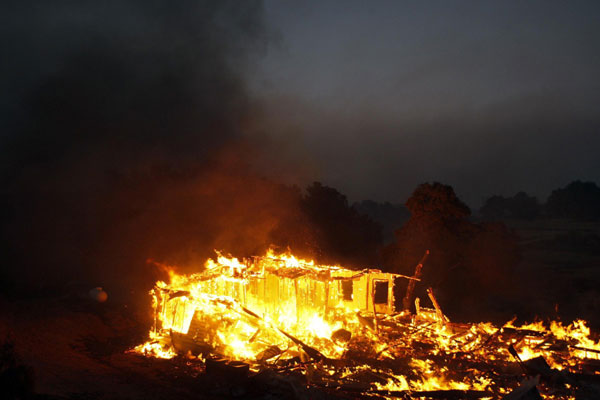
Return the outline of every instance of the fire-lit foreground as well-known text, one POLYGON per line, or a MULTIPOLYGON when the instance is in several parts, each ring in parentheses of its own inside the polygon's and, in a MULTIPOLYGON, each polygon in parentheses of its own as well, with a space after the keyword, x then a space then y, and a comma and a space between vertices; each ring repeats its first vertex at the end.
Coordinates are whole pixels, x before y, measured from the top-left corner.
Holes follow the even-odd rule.
POLYGON ((158 282, 152 291, 155 320, 149 340, 133 351, 147 356, 167 358, 183 355, 209 372, 235 376, 271 371, 285 375, 301 373, 307 386, 315 386, 331 393, 354 396, 422 398, 517 398, 519 391, 555 399, 580 398, 582 391, 596 393, 594 387, 600 380, 600 344, 590 338, 590 332, 583 320, 565 326, 558 322, 513 326, 510 322, 501 327, 486 323, 464 324, 452 323, 444 315, 431 289, 428 296, 433 308, 420 307, 421 299, 415 299, 416 313, 397 311, 394 287, 398 279, 408 280, 413 287, 419 278, 383 273, 378 270, 355 271, 335 266, 322 266, 284 254, 269 254, 241 261, 219 255, 216 261, 209 258, 202 273, 181 276, 169 269, 170 282, 158 282))

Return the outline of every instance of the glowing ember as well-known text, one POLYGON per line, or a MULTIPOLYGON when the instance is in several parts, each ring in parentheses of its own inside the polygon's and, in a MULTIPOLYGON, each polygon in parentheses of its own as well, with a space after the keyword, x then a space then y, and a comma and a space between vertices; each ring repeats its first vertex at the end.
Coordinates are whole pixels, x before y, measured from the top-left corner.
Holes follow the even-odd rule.
MULTIPOLYGON (((158 282, 152 292, 156 323, 150 334, 150 340, 134 349, 136 353, 163 358, 186 354, 203 358, 217 356, 246 362, 255 370, 301 364, 308 380, 344 384, 368 383, 364 391, 381 394, 389 393, 452 390, 477 392, 479 397, 497 398, 515 388, 515 380, 495 371, 509 371, 517 375, 532 368, 536 357, 542 356, 548 363, 542 373, 577 373, 580 364, 600 356, 600 343, 591 339, 589 329, 584 321, 575 321, 570 326, 552 321, 548 326, 538 323, 516 327, 510 322, 499 328, 490 323, 460 324, 447 321, 431 290, 429 294, 434 309, 419 306, 417 315, 396 311, 393 287, 397 279, 416 279, 371 269, 356 271, 334 266, 324 266, 286 254, 275 254, 271 251, 264 256, 241 260, 226 257, 219 253, 216 260, 208 259, 204 272, 182 276, 169 269, 170 282, 158 282)), ((571 389, 565 385, 562 394, 550 398, 568 398, 571 389)))

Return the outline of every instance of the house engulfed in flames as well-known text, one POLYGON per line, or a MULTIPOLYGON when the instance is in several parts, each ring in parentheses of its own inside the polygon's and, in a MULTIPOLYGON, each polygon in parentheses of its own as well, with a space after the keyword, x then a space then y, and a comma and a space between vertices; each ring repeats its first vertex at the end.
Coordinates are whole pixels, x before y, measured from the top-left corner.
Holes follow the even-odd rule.
MULTIPOLYGON (((555 321, 516 326, 510 321, 499 327, 489 323, 451 323, 444 315, 431 290, 427 292, 434 308, 420 307, 419 298, 415 299, 415 313, 396 309, 395 286, 399 280, 409 280, 402 308, 414 300, 409 294, 417 281, 418 271, 414 278, 370 269, 356 271, 334 266, 323 266, 285 254, 275 255, 270 251, 266 256, 240 260, 219 255, 216 260, 208 260, 202 273, 181 276, 169 268, 170 282, 158 282, 152 291, 155 320, 148 341, 131 350, 136 353, 159 358, 173 358, 178 354, 207 372, 223 371, 222 363, 233 369, 243 366, 246 376, 258 377, 265 370, 284 376, 292 370, 304 374, 303 387, 286 380, 284 392, 292 385, 295 392, 312 387, 353 398, 358 392, 373 398, 468 398, 539 399, 541 392, 546 399, 600 399, 600 343, 581 319, 567 326, 555 321), (518 397, 520 392, 534 397, 518 397)), ((276 384, 277 379, 269 379, 270 384, 276 384)))
POLYGON ((374 269, 357 271, 334 266, 322 266, 284 254, 276 255, 271 251, 265 256, 240 260, 219 255, 216 261, 209 259, 203 272, 191 275, 180 275, 170 272, 171 283, 158 282, 153 292, 155 312, 154 337, 169 341, 175 350, 186 350, 196 353, 215 351, 235 359, 254 358, 283 339, 296 338, 309 345, 316 344, 329 357, 340 356, 341 344, 366 323, 376 330, 377 316, 396 313, 394 287, 396 279, 417 279, 374 269), (368 319, 361 317, 362 313, 376 317, 368 319))

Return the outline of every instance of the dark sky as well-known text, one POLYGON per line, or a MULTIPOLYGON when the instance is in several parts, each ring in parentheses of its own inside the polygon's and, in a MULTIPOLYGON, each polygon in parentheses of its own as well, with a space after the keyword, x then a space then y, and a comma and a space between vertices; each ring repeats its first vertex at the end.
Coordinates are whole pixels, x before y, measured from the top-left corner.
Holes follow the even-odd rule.
POLYGON ((600 181, 600 3, 594 1, 439 1, 415 2, 313 1, 309 2, 269 1, 265 2, 266 22, 275 35, 267 52, 249 76, 252 93, 262 101, 266 118, 265 128, 277 152, 288 156, 282 175, 301 181, 320 180, 339 189, 354 201, 369 198, 402 203, 419 183, 436 180, 453 186, 461 198, 478 208, 483 198, 492 194, 512 195, 521 189, 545 199, 551 190, 577 179, 600 181))
POLYGON ((347 194, 351 201, 369 199, 402 202, 423 181, 439 181, 453 186, 461 198, 477 209, 484 197, 494 194, 512 195, 521 189, 545 199, 549 192, 576 179, 600 181, 600 4, 596 1, 443 1, 411 2, 389 1, 277 1, 255 2, 183 1, 179 2, 134 0, 97 2, 87 1, 11 1, 4 3, 0 17, 2 37, 0 144, 5 151, 0 167, 22 182, 22 175, 63 165, 72 171, 73 159, 80 156, 99 171, 161 160, 198 160, 233 141, 245 141, 263 150, 253 161, 261 170, 284 182, 304 184, 318 180, 347 194))
POLYGON ((296 190, 273 182, 306 184, 317 180, 349 196, 350 201, 370 199, 403 203, 418 184, 433 180, 452 185, 461 199, 477 209, 483 197, 495 194, 512 195, 521 189, 545 199, 550 191, 577 179, 600 181, 600 77, 599 2, 350 2, 308 2, 209 0, 53 0, 0 1, 0 252, 4 258, 0 273, 27 283, 32 275, 41 282, 83 279, 128 287, 133 281, 141 287, 156 280, 146 262, 147 258, 194 267, 217 247, 238 254, 260 254, 262 248, 285 236, 279 228, 293 226, 303 218, 296 190))

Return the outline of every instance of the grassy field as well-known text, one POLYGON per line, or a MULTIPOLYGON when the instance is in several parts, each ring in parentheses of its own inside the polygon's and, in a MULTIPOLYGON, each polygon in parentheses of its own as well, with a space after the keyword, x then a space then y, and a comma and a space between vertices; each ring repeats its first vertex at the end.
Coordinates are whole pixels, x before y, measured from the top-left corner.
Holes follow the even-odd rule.
POLYGON ((535 314, 541 317, 558 317, 566 321, 581 318, 587 319, 594 328, 600 328, 600 223, 550 219, 540 219, 533 221, 524 221, 510 220, 504 222, 518 234, 522 257, 519 267, 519 281, 514 283, 518 289, 525 308, 521 311, 527 318, 535 314))

